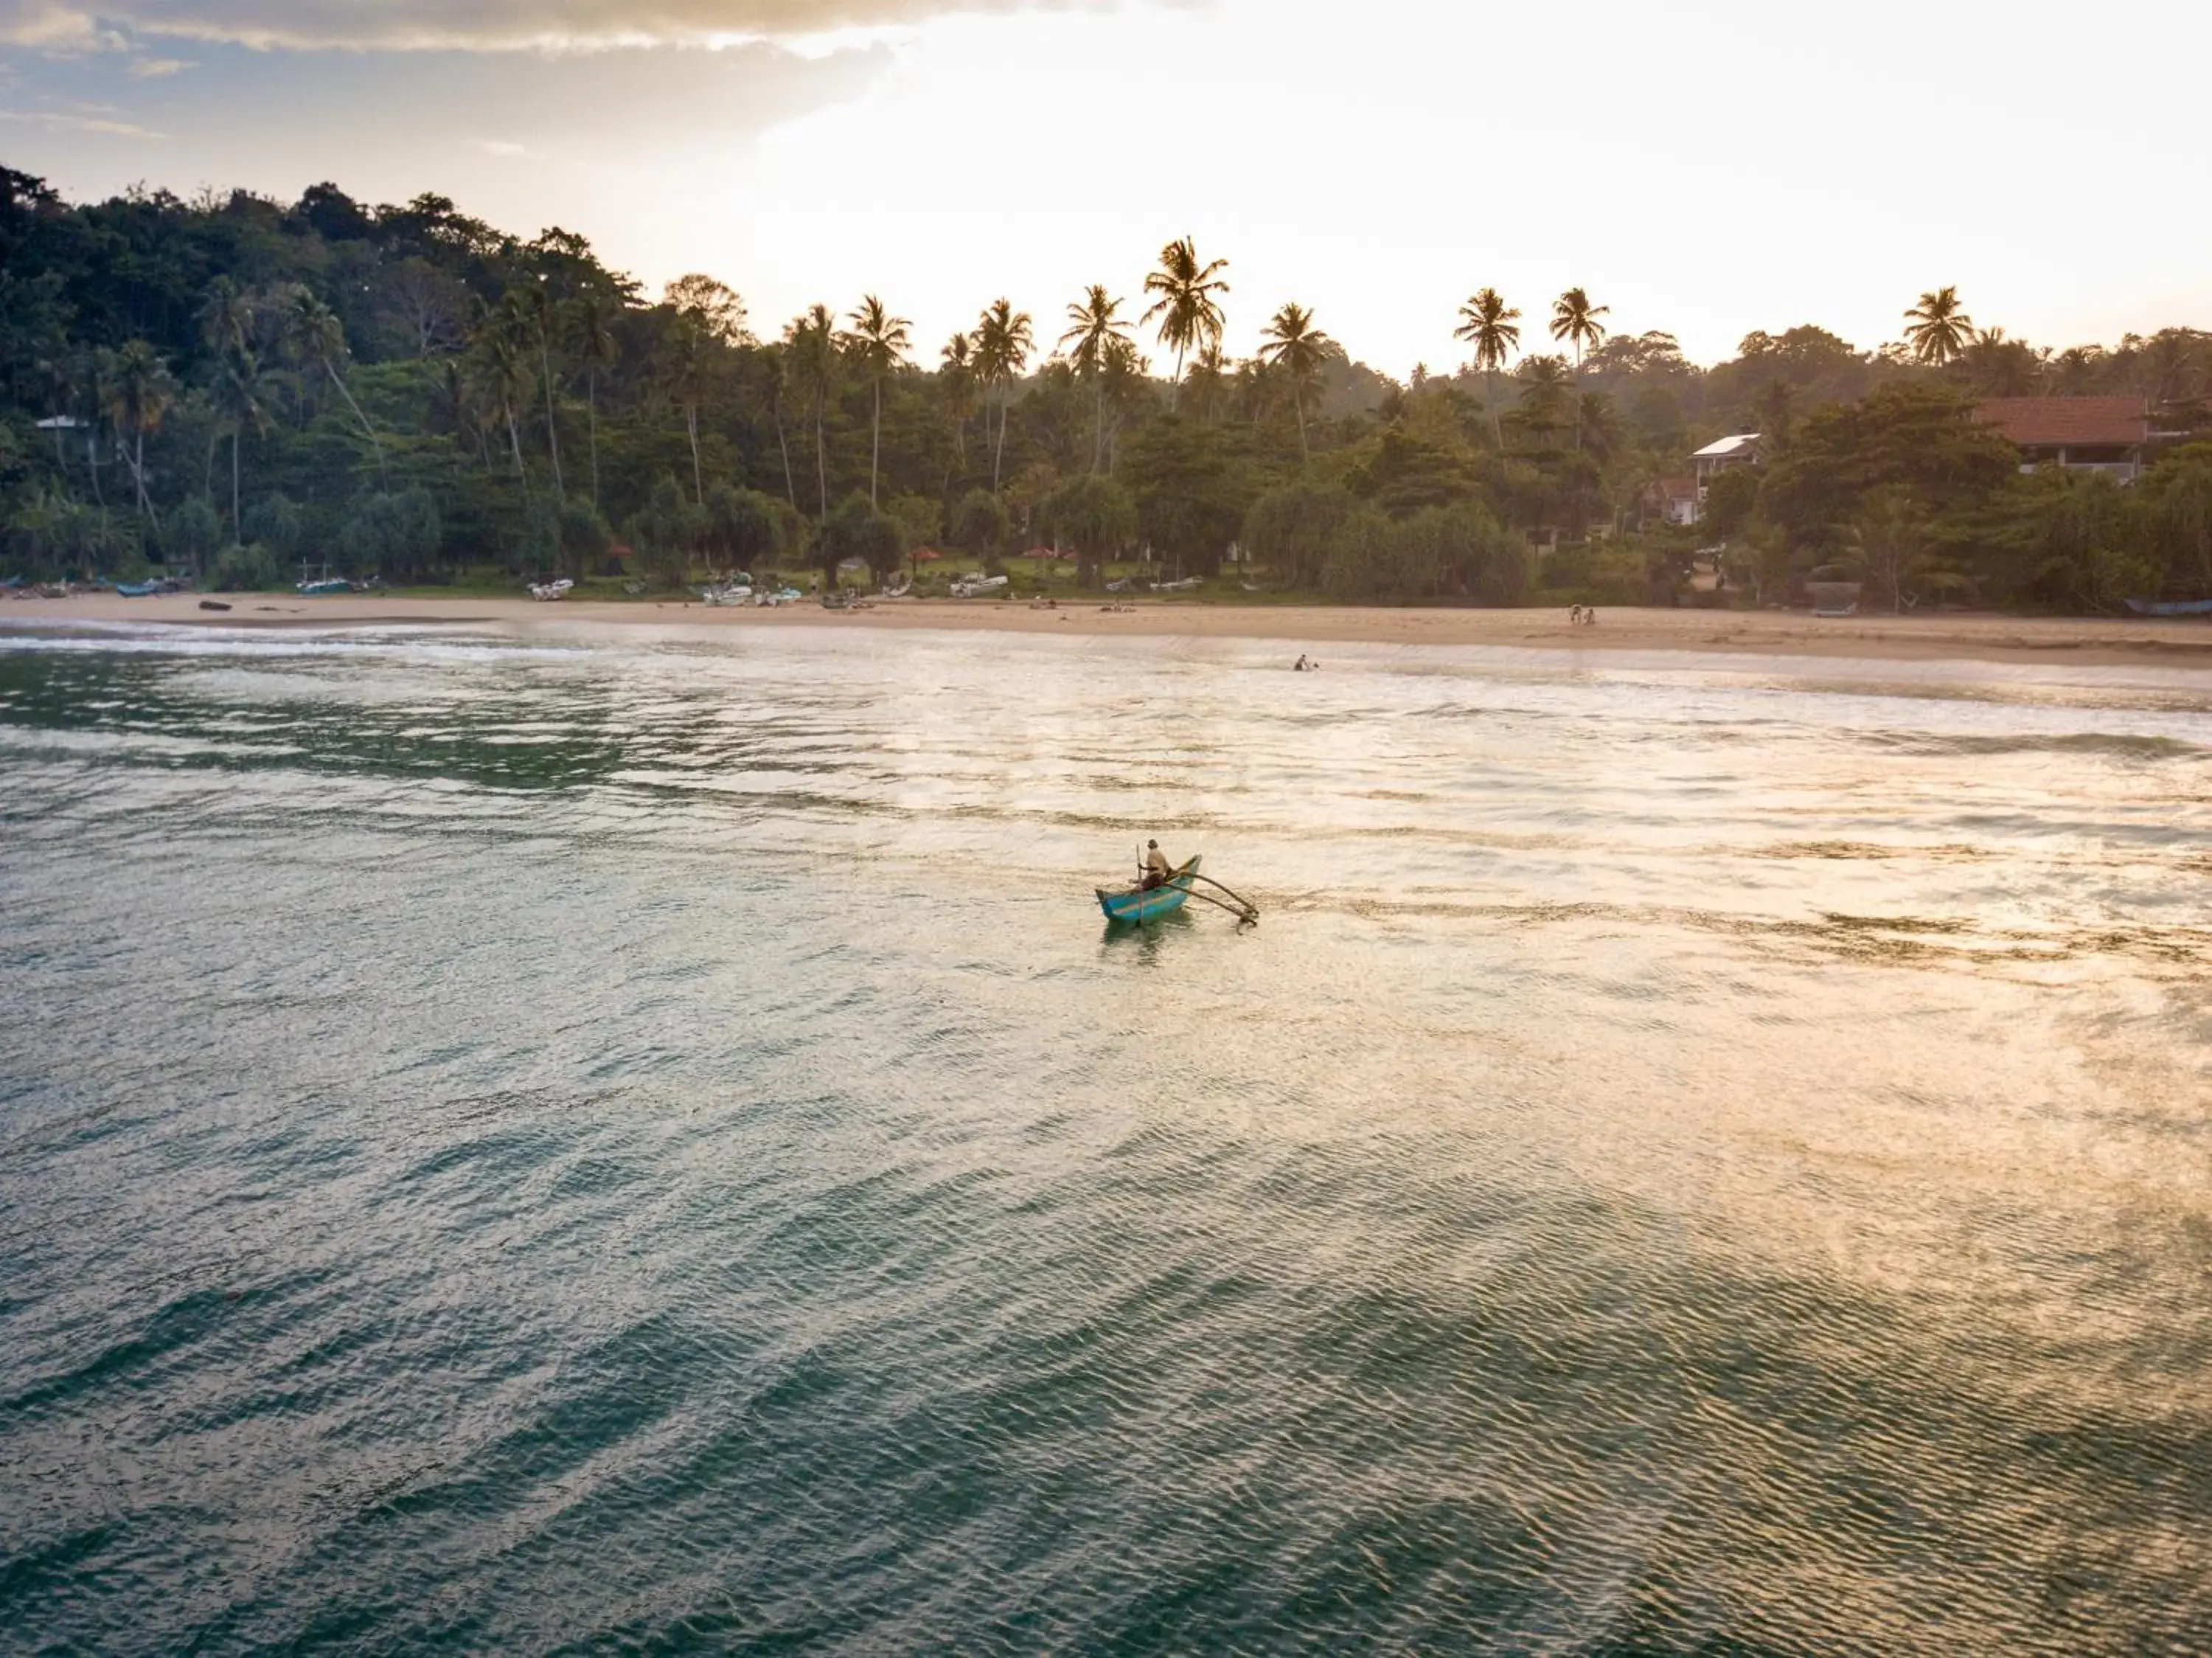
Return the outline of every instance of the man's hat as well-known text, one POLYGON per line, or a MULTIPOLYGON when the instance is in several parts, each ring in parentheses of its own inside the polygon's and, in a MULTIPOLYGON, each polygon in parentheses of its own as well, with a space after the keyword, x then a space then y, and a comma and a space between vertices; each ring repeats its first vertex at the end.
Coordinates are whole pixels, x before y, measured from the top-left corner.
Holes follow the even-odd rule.
POLYGON ((1158 844, 1156 839, 1148 840, 1148 847, 1156 850, 1158 844))

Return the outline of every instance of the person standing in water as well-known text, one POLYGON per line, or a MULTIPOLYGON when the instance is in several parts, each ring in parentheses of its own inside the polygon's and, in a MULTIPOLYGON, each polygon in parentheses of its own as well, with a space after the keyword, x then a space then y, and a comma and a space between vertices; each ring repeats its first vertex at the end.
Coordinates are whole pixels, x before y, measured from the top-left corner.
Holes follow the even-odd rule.
POLYGON ((1173 873, 1172 867, 1160 849, 1157 838, 1147 842, 1148 850, 1143 861, 1141 890, 1151 891, 1163 886, 1173 873))

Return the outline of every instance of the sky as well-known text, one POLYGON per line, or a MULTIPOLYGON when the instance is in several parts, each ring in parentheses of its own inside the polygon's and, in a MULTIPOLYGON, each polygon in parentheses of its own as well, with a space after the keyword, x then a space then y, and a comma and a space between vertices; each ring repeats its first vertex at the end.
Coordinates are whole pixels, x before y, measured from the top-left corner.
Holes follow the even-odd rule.
POLYGON ((1068 303, 1094 281, 1133 302, 1161 245, 1184 234, 1229 265, 1230 349, 1248 353, 1274 309, 1296 300, 1355 356, 1394 375, 1456 367, 1455 308, 1489 284, 1523 311, 1524 348, 1537 350, 1552 298, 1582 285, 1619 332, 1668 331, 1700 362, 1730 357, 1746 332, 1815 321, 1865 349, 1898 337, 1903 311, 1924 289, 1955 283, 1977 323, 2057 347, 2178 324, 2212 329, 2212 213, 2204 207, 2202 110, 2212 8, 2167 0, 2106 9, 1978 0, 1861 0, 1836 5, 1590 0, 1572 9, 1458 0, 0 0, 0 161, 82 199, 130 186, 246 188, 287 200, 324 179, 371 203, 434 192, 508 231, 574 230, 650 289, 696 270, 736 287, 763 333, 819 298, 845 312, 870 292, 912 320, 922 357, 1003 294, 1056 338, 1068 303))

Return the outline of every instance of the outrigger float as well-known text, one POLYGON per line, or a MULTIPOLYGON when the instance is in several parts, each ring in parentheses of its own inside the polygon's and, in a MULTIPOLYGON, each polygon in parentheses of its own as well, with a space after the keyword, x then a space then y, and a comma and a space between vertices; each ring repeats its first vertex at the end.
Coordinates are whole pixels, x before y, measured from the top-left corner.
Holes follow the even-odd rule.
POLYGON ((1256 925, 1260 916, 1256 905, 1222 884, 1200 873, 1203 856, 1193 856, 1158 887, 1148 890, 1139 884, 1121 888, 1095 888, 1096 896, 1109 923, 1140 925, 1181 910, 1193 898, 1235 914, 1241 924, 1256 925), (1222 898, 1198 889, 1201 884, 1226 896, 1222 898))

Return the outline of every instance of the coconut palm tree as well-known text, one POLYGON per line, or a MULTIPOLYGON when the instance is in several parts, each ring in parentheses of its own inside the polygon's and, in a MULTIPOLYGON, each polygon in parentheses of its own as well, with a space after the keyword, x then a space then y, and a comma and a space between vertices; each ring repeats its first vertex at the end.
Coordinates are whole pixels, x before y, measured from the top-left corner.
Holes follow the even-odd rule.
POLYGON ((1141 408, 1148 391, 1149 361, 1139 354, 1133 339, 1119 336, 1109 343, 1101 374, 1102 389, 1111 416, 1106 448, 1105 469, 1109 477, 1116 467, 1119 432, 1124 422, 1141 408))
POLYGON ((1311 311, 1293 302, 1285 304, 1263 330, 1263 341, 1258 354, 1261 359, 1279 372, 1291 392, 1301 442, 1302 457, 1311 458, 1304 407, 1309 389, 1339 348, 1331 338, 1314 326, 1311 311))
POLYGON ((1497 375, 1520 344, 1519 309, 1509 307, 1494 288, 1484 287, 1470 297, 1459 310, 1460 322, 1454 337, 1474 346, 1474 365, 1484 373, 1492 420, 1494 440, 1503 448, 1502 427, 1497 391, 1497 375))
POLYGON ((295 362, 303 367, 319 366, 337 389, 370 441, 381 478, 389 479, 380 438, 352 393, 337 365, 347 351, 343 326, 336 315, 305 286, 295 287, 283 313, 281 326, 286 347, 295 362))
POLYGON ((529 400, 532 390, 526 357, 520 343, 496 313, 486 312, 480 318, 471 344, 471 374, 482 406, 496 412, 507 430, 515 474, 526 497, 528 492, 527 471, 520 442, 518 411, 529 400))
POLYGON ((202 341, 209 350, 221 356, 226 353, 244 353, 251 347, 254 317, 249 302, 234 281, 228 275, 219 275, 209 284, 198 314, 202 341))
POLYGON ((271 424, 264 400, 258 363, 249 350, 230 350, 222 356, 210 387, 210 399, 230 442, 233 539, 243 542, 240 497, 240 443, 243 432, 249 427, 259 436, 266 436, 271 424))
POLYGON ((1028 314, 1013 311, 1010 301, 1002 296, 984 310, 975 332, 974 357, 977 374, 987 387, 997 388, 1000 409, 998 433, 994 449, 993 492, 1000 490, 1012 385, 1025 366, 1034 343, 1031 319, 1028 314))
POLYGON ((1607 307, 1594 306, 1583 288, 1577 287, 1566 290, 1554 302, 1549 330, 1552 338, 1572 344, 1575 353, 1576 448, 1582 448, 1581 390, 1583 363, 1586 350, 1593 349, 1604 339, 1607 331, 1598 319, 1610 313, 1607 307))
POLYGON ((708 325, 694 312, 678 312, 669 325, 662 367, 663 386, 684 413, 687 435, 694 470, 695 505, 704 506, 703 478, 699 441, 699 413, 708 392, 712 363, 712 336, 708 325))
POLYGON ((1202 424, 1211 424, 1215 419, 1233 369, 1218 338, 1203 345, 1191 357, 1188 376, 1188 388, 1193 390, 1197 418, 1202 424))
POLYGON ((586 371, 587 395, 587 422, 592 497, 595 509, 599 503, 600 482, 596 435, 596 387, 600 373, 611 370, 620 361, 620 341, 613 328, 624 310, 617 296, 607 290, 595 286, 585 288, 576 295, 567 308, 564 324, 567 349, 586 371))
POLYGON ((1093 384, 1095 411, 1093 472, 1102 469, 1104 449, 1105 381, 1108 365, 1118 345, 1130 344, 1127 328, 1118 315, 1122 301, 1109 296, 1104 284, 1091 284, 1081 299, 1067 306, 1068 327, 1058 342, 1079 376, 1089 379, 1093 384))
POLYGON ((1516 378, 1520 383, 1519 411, 1522 423, 1540 436, 1555 431, 1565 423, 1561 411, 1568 399, 1571 372, 1565 360, 1557 355, 1540 355, 1525 358, 1517 368, 1516 378))
POLYGON ((853 329, 846 338, 848 353, 870 380, 873 396, 870 497, 871 507, 877 505, 879 464, 882 390, 884 381, 905 359, 910 346, 910 320, 890 315, 879 298, 872 295, 865 296, 860 308, 848 317, 853 329))
POLYGON ((160 428, 175 390, 174 382, 153 346, 143 339, 133 339, 113 355, 106 378, 107 416, 119 433, 129 433, 133 442, 131 465, 137 505, 142 517, 151 515, 150 501, 145 485, 143 440, 148 430, 160 428))
POLYGON ((840 365, 835 318, 825 305, 817 302, 786 326, 785 338, 796 383, 808 394, 813 405, 814 444, 817 461, 818 518, 827 520, 826 465, 823 435, 826 403, 835 389, 840 365))
POLYGON ((501 302, 515 327, 537 358, 538 365, 538 389, 544 399, 550 458, 556 501, 565 497, 565 486, 559 452, 554 398, 555 382, 550 356, 551 339, 557 320, 553 302, 542 285, 525 282, 508 290, 501 302))
POLYGON ((792 387, 792 369, 788 346, 781 341, 760 344, 753 357, 765 383, 787 485, 787 497, 795 513, 798 509, 784 413, 785 405, 792 387))
POLYGON ((937 384, 939 398, 947 417, 952 421, 956 439, 956 451, 961 467, 965 466, 964 431, 966 420, 975 413, 976 375, 972 338, 963 332, 951 337, 942 349, 937 384))
POLYGON ((1973 336, 1973 320, 1962 308, 1955 285, 1922 294, 1918 304, 1903 314, 1908 324, 1904 334, 1917 363, 1940 368, 1961 357, 1973 336))
POLYGON ((1230 292, 1230 285, 1221 277, 1228 261, 1218 259, 1200 265, 1192 238, 1187 236, 1167 245, 1160 253, 1158 268, 1146 277, 1144 293, 1158 296, 1139 321, 1148 326, 1156 322, 1161 344, 1176 351, 1175 384, 1179 390, 1186 353, 1220 341, 1226 322, 1218 298, 1230 292))

